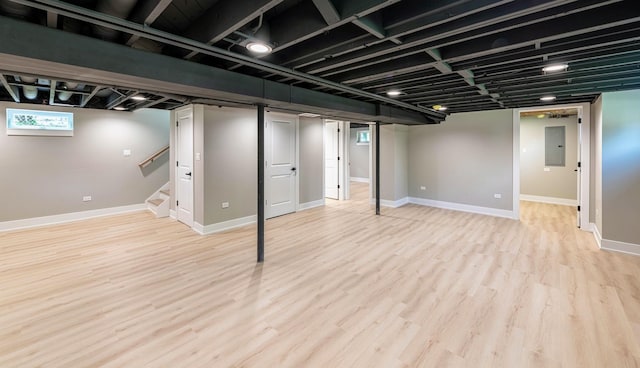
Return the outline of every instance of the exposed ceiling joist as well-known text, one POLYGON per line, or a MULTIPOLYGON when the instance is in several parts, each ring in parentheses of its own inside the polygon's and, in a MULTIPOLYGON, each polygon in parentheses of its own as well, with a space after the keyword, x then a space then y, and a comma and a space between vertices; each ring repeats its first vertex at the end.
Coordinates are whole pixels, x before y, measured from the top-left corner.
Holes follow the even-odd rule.
MULTIPOLYGON (((137 23, 141 23, 145 25, 151 25, 164 11, 167 7, 171 4, 172 0, 144 0, 134 9, 134 13, 131 15, 130 20, 137 23)), ((128 45, 132 45, 139 39, 139 35, 130 35, 125 43, 128 45)))
POLYGON ((324 20, 327 25, 332 25, 340 21, 340 15, 335 8, 331 0, 313 0, 313 3, 316 7, 322 16, 324 20))
POLYGON ((0 81, 6 90, 16 103, 20 103, 20 95, 17 87, 9 85, 9 84, 4 75, 0 74, 0 81))

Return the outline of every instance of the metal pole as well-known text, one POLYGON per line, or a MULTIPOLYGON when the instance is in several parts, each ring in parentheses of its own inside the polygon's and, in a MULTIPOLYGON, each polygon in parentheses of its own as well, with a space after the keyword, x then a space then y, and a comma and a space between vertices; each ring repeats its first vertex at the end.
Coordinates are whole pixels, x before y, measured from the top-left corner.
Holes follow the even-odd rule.
POLYGON ((257 262, 261 264, 264 260, 264 234, 265 212, 264 186, 265 164, 265 148, 264 144, 265 128, 265 124, 264 105, 258 103, 257 107, 258 117, 258 156, 257 163, 258 169, 257 192, 257 262))
POLYGON ((380 122, 376 120, 375 129, 375 154, 376 158, 375 161, 375 177, 376 211, 376 215, 380 215, 380 122))

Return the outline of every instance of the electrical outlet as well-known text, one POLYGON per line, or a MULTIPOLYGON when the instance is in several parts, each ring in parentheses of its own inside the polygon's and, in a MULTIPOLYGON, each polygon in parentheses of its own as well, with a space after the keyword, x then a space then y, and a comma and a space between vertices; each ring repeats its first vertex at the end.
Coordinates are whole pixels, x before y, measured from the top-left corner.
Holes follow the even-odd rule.
POLYGON ((544 169, 545 172, 549 172, 552 170, 550 168, 546 167, 544 169))
POLYGON ((494 193, 494 198, 498 199, 502 198, 501 194, 497 193, 495 195, 494 193))
POLYGON ((229 207, 229 202, 223 202, 222 204, 222 208, 224 209, 229 207))
POLYGON ((92 197, 90 196, 83 196, 82 200, 83 202, 87 202, 92 200, 92 197))
POLYGON ((426 186, 420 186, 420 190, 424 190, 422 191, 426 190, 426 186))

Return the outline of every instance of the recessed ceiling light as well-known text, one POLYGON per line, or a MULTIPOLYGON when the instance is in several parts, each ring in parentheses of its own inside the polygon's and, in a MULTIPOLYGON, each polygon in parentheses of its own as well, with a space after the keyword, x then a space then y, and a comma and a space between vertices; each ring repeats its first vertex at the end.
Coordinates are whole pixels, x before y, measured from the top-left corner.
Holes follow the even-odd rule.
POLYGON ((265 54, 266 53, 270 53, 272 50, 271 46, 268 45, 263 43, 257 42, 251 42, 247 44, 246 48, 251 51, 257 53, 265 54))
POLYGON ((554 101, 556 98, 556 96, 544 96, 539 99, 542 101, 554 101))
POLYGON ((114 107, 114 110, 123 111, 127 109, 121 106, 116 106, 118 107, 114 107))
POLYGON ((545 118, 545 114, 544 113, 542 114, 537 115, 537 119, 538 118, 540 119, 545 118))
POLYGON ((545 72, 552 72, 563 71, 567 69, 569 65, 565 64, 553 64, 551 65, 546 66, 542 69, 544 73, 545 72))
POLYGON ((443 111, 447 110, 447 107, 446 106, 438 105, 433 105, 432 108, 437 111, 443 111))
POLYGON ((147 100, 147 98, 141 95, 137 95, 130 98, 137 101, 142 101, 147 100))
POLYGON ((313 118, 322 116, 320 114, 308 113, 300 113, 299 116, 302 117, 306 117, 313 118))
POLYGON ((397 90, 390 90, 386 92, 388 96, 392 97, 396 97, 401 95, 402 93, 401 91, 397 90))

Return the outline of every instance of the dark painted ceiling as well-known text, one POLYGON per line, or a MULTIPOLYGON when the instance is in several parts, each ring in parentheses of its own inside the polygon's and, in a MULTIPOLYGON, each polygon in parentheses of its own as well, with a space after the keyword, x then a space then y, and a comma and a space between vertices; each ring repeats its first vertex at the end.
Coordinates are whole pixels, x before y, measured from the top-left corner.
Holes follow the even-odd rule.
MULTIPOLYGON (((65 1, 43 0, 0 0, 0 13, 69 32, 79 33, 125 45, 276 81, 368 101, 372 98, 333 87, 302 76, 308 75, 386 97, 389 89, 402 92, 395 100, 430 108, 435 105, 447 106, 447 113, 493 109, 527 107, 593 101, 600 92, 640 88, 640 8, 637 1, 606 1, 584 0, 574 1, 404 0, 125 0, 65 1), (206 55, 184 49, 158 38, 154 40, 97 26, 91 21, 53 10, 70 5, 88 14, 103 13, 183 38, 208 44, 215 48, 246 56, 295 71, 296 75, 269 70, 211 52, 206 55), (254 54, 245 49, 246 43, 258 40, 268 42, 274 51, 264 57, 254 54), (557 63, 568 64, 566 70, 544 73, 542 67, 557 63), (554 95, 556 101, 542 102, 540 97, 554 95)), ((164 100, 155 106, 170 108, 183 102, 178 98, 148 94, 152 101, 164 100)), ((114 106, 112 98, 97 98, 90 106, 114 106)), ((5 75, 3 84, 17 85, 21 82, 5 75)), ((1 89, 0 98, 12 100, 6 89, 1 89)), ((127 96, 140 92, 124 90, 117 93, 127 96)))

